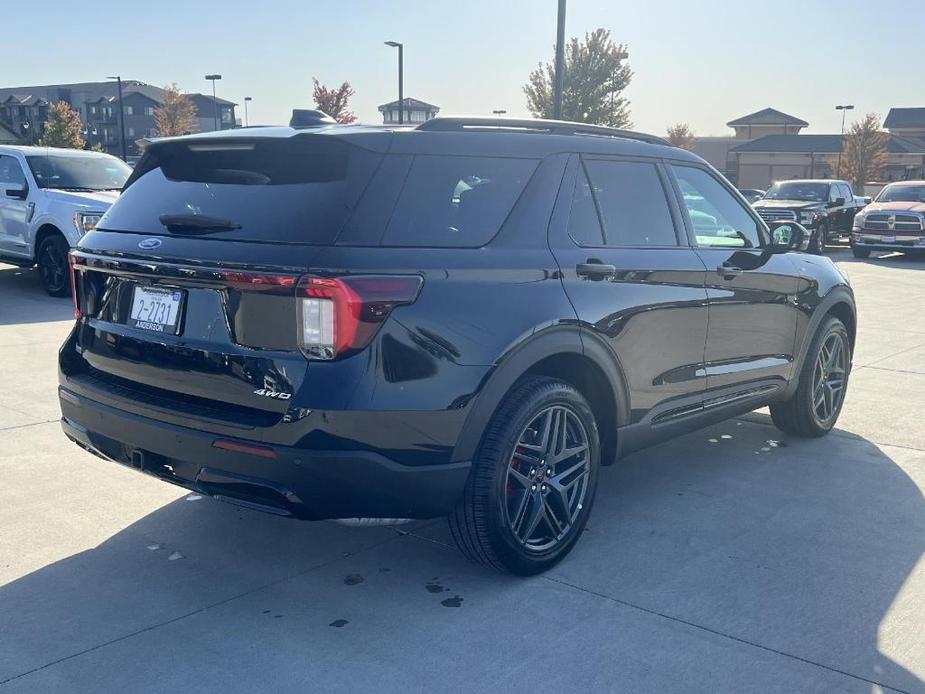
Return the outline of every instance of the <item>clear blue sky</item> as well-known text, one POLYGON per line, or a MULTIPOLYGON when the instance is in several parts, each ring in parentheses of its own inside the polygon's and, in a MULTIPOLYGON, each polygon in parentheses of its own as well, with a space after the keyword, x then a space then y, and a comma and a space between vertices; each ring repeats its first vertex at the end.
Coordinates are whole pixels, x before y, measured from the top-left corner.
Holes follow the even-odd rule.
MULTIPOLYGON (((379 122, 376 105, 396 98, 396 51, 381 44, 389 39, 405 43, 405 94, 437 104, 444 114, 489 114, 493 108, 506 108, 510 115, 527 115, 522 86, 538 61, 552 59, 557 0, 290 1, 236 3, 207 0, 78 3, 50 0, 31 6, 29 30, 6 27, 4 54, 20 58, 3 62, 0 86, 92 81, 116 73, 160 86, 174 81, 187 91, 207 91, 206 72, 222 72, 219 95, 242 104, 244 95, 252 96, 251 123, 285 123, 293 107, 309 107, 312 75, 329 84, 350 80, 357 92, 352 106, 362 121, 379 122)), ((567 36, 581 35, 601 25, 628 46, 634 78, 628 91, 635 128, 662 134, 668 124, 685 120, 699 135, 724 134, 726 121, 770 105, 811 122, 810 132, 838 132, 840 121, 834 103, 855 103, 858 115, 872 111, 884 116, 891 106, 925 106, 924 53, 925 1, 895 0, 878 10, 880 3, 852 0, 738 0, 663 0, 655 2, 569 0, 567 36)))

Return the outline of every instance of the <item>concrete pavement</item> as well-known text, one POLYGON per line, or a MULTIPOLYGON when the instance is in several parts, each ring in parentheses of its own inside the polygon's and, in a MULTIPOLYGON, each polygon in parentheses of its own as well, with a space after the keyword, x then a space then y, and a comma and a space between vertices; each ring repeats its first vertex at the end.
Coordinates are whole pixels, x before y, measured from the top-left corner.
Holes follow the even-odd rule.
POLYGON ((70 303, 44 297, 32 272, 0 267, 0 692, 263 692, 299 690, 325 692, 561 692, 566 691, 703 692, 925 692, 925 365, 925 319, 919 297, 925 294, 925 263, 899 258, 855 261, 842 251, 836 255, 850 274, 859 300, 858 347, 846 405, 836 433, 819 441, 786 438, 761 411, 644 451, 604 471, 589 528, 573 554, 550 574, 526 580, 487 572, 459 556, 442 520, 391 528, 349 528, 333 524, 286 521, 197 497, 89 455, 65 441, 57 423, 55 354, 70 326, 70 303))

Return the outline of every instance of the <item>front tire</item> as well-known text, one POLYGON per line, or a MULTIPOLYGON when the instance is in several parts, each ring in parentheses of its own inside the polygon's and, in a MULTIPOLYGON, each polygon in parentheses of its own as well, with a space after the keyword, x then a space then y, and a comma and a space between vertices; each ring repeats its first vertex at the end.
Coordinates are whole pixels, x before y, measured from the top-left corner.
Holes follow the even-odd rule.
POLYGON ((860 259, 865 259, 869 257, 872 252, 868 249, 860 249, 856 247, 852 247, 852 252, 854 257, 860 259))
POLYGON ((69 244, 62 235, 56 233, 45 238, 40 245, 38 253, 38 268, 43 288, 51 296, 59 297, 67 295, 70 290, 68 260, 69 244))
POLYGON ((789 400, 770 405, 771 418, 777 427, 788 434, 805 437, 817 437, 825 435, 834 427, 843 405, 851 368, 851 347, 848 334, 843 322, 833 316, 828 316, 823 321, 816 333, 800 372, 797 390, 789 400))
POLYGON ((824 255, 828 231, 827 226, 821 222, 812 232, 811 240, 808 250, 812 253, 818 255, 824 255))
POLYGON ((591 510, 596 489, 600 455, 599 434, 594 416, 585 398, 572 386, 560 380, 544 377, 530 377, 517 384, 502 402, 487 428, 461 501, 448 520, 455 541, 466 556, 487 566, 521 575, 533 575, 549 569, 567 555, 581 535, 591 510))

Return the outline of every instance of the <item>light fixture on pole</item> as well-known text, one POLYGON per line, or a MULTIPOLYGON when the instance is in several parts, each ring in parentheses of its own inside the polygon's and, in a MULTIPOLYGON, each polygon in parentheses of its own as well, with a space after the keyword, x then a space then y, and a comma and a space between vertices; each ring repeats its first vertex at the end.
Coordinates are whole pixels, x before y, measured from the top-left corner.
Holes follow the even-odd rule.
POLYGON ((836 105, 835 109, 838 111, 842 111, 842 118, 841 131, 840 146, 837 164, 838 172, 837 170, 837 175, 841 176, 841 165, 842 153, 844 149, 844 141, 845 119, 847 111, 855 109, 854 105, 847 104, 849 105, 836 105))
POLYGON ((125 135, 124 118, 123 96, 121 78, 120 76, 108 76, 107 79, 113 80, 117 80, 117 91, 119 106, 119 121, 121 157, 124 162, 127 158, 127 152, 125 135))
POLYGON ((252 101, 252 97, 248 96, 245 96, 244 99, 245 117, 244 121, 245 127, 248 127, 248 103, 252 101))
POLYGON ((214 130, 219 130, 218 106, 216 96, 216 89, 215 82, 222 79, 222 74, 209 74, 205 75, 205 79, 212 82, 213 100, 214 114, 213 112, 214 120, 214 130))
POLYGON ((404 122, 403 115, 404 108, 403 97, 403 43, 392 41, 385 41, 385 45, 398 49, 398 74, 399 114, 398 123, 401 124, 404 122))

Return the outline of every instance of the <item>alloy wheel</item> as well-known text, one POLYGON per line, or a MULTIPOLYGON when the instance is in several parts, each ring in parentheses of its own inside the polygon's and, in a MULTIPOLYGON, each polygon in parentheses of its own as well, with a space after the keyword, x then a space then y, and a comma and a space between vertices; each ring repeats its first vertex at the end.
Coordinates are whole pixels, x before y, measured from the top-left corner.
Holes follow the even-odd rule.
POLYGON ((67 260, 66 256, 54 242, 44 244, 39 262, 39 268, 43 282, 46 288, 52 291, 57 291, 61 289, 66 279, 67 274, 66 270, 67 264, 67 260))
POLYGON ((509 462, 505 482, 505 515, 510 529, 519 543, 529 550, 537 552, 544 551, 554 546, 568 534, 580 516, 587 491, 591 465, 589 436, 578 415, 567 406, 555 405, 546 408, 536 415, 522 431, 509 462))
POLYGON ((813 375, 812 404, 814 416, 821 425, 826 425, 837 416, 844 395, 847 376, 848 351, 844 336, 836 331, 825 338, 815 362, 813 375))

